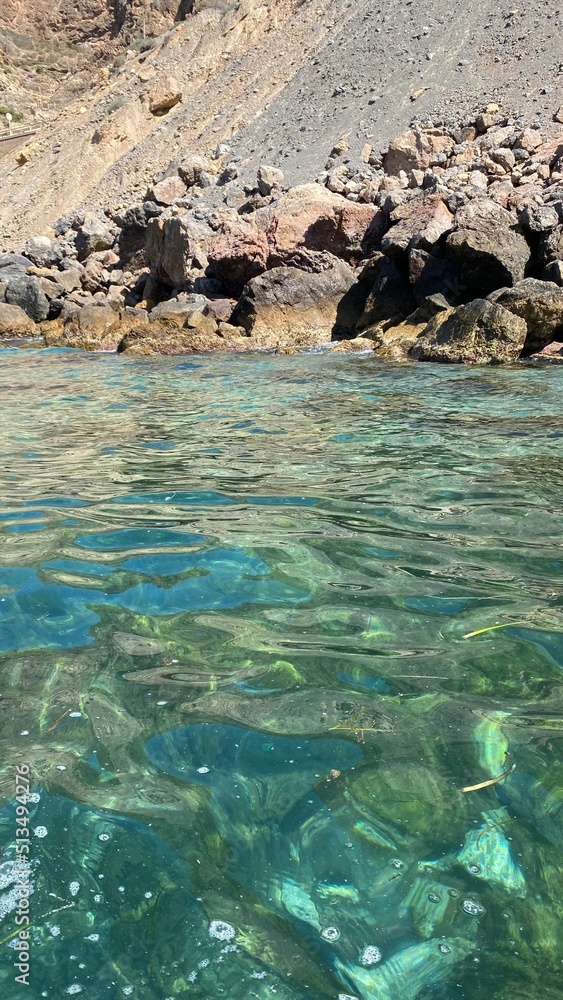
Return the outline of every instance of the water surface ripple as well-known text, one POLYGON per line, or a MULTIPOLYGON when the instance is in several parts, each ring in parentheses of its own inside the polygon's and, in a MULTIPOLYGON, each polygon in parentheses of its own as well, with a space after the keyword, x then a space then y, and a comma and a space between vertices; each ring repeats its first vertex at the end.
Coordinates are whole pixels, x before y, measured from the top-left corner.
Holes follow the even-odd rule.
POLYGON ((0 994, 18 1000, 132 997, 136 1000, 266 1000, 274 993, 282 1000, 518 1000, 559 998, 563 952, 563 542, 563 370, 520 365, 504 369, 381 364, 372 359, 333 356, 140 358, 2 349, 0 355, 2 481, 0 509, 0 994), (30 986, 15 982, 18 907, 16 768, 30 768, 30 986))

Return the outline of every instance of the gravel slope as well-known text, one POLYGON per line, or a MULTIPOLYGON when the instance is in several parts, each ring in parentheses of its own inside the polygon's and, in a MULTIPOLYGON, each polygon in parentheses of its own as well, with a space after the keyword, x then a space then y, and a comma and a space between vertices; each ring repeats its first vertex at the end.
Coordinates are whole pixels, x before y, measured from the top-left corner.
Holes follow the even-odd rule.
POLYGON ((131 55, 121 71, 108 79, 96 77, 89 95, 72 104, 42 132, 26 166, 16 166, 13 153, 0 160, 0 247, 11 248, 73 207, 112 208, 138 200, 155 174, 171 160, 192 152, 210 152, 222 139, 230 143, 230 158, 238 160, 243 177, 251 177, 262 160, 282 168, 289 183, 310 180, 320 172, 334 143, 345 135, 353 157, 367 141, 377 149, 405 129, 413 116, 453 119, 481 109, 493 99, 509 114, 524 114, 529 121, 549 119, 563 103, 563 8, 550 0, 530 0, 525 6, 500 9, 494 0, 427 0, 421 3, 393 0, 381 5, 367 0, 245 0, 225 15, 214 9, 192 16, 166 33, 148 56, 131 55), (157 79, 172 72, 183 89, 183 101, 164 118, 151 117, 147 105, 151 82, 141 79, 148 67, 157 79), (113 114, 108 113, 108 102, 119 95, 124 105, 113 114))

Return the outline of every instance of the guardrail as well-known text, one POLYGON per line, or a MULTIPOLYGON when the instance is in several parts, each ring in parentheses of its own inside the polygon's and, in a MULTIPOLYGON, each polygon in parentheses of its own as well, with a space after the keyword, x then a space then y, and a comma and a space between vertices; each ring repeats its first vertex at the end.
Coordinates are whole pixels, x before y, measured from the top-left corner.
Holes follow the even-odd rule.
POLYGON ((11 128, 0 131, 0 142, 10 140, 21 137, 31 136, 37 133, 38 129, 28 126, 12 126, 11 128))

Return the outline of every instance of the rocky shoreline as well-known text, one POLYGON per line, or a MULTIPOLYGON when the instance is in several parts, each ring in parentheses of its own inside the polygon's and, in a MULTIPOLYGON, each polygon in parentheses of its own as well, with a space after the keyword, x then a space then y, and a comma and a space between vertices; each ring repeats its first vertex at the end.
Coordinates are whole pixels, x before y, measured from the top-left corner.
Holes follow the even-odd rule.
POLYGON ((20 253, 0 254, 0 338, 4 342, 142 354, 175 354, 216 350, 293 352, 329 343, 333 350, 371 350, 386 359, 468 363, 503 363, 531 357, 563 360, 563 108, 549 127, 527 127, 523 119, 504 117, 494 104, 468 122, 416 121, 381 154, 366 144, 359 163, 352 163, 344 140, 332 150, 323 173, 315 182, 286 190, 282 171, 262 164, 254 186, 243 186, 223 144, 210 160, 195 156, 170 164, 152 183, 143 202, 109 216, 87 216, 78 211, 27 242, 20 253))

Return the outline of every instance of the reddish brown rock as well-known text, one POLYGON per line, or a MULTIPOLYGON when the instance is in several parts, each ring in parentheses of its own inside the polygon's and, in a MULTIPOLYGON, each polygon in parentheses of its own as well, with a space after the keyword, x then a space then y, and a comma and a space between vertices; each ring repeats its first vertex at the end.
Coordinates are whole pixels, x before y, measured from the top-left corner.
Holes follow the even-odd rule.
POLYGON ((443 152, 450 153, 453 149, 455 144, 453 139, 446 135, 435 135, 416 130, 409 130, 389 143, 388 151, 384 159, 384 169, 387 174, 398 176, 400 171, 404 171, 408 174, 414 170, 424 170, 429 167, 432 159, 436 154, 443 152))
POLYGON ((208 249, 209 273, 221 281, 227 295, 238 297, 247 283, 253 278, 267 270, 269 255, 269 247, 266 234, 259 231, 254 227, 242 223, 235 228, 229 226, 214 237, 208 249))
POLYGON ((411 249, 417 248, 430 251, 445 233, 451 230, 455 218, 438 194, 414 198, 393 210, 390 216, 391 228, 381 240, 381 250, 391 258, 400 259, 411 249))

